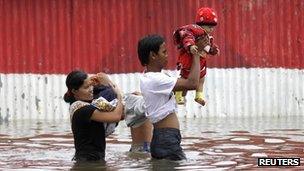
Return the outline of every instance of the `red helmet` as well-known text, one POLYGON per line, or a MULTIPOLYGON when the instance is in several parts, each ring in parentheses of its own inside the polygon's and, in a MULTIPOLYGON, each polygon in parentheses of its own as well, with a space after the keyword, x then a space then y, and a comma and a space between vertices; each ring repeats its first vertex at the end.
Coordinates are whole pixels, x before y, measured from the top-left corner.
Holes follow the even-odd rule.
POLYGON ((200 8, 197 12, 196 17, 196 24, 201 25, 213 25, 213 26, 217 25, 217 18, 216 14, 212 8, 204 7, 200 8))

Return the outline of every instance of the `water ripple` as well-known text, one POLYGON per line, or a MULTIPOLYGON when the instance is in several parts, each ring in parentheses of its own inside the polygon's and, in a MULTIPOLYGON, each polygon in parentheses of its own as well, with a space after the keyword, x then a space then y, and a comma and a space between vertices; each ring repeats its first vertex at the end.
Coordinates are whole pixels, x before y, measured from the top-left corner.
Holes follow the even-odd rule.
POLYGON ((211 119, 198 118, 194 119, 181 118, 182 146, 187 157, 186 161, 175 162, 164 160, 152 160, 149 153, 132 153, 128 152, 131 142, 129 129, 123 123, 119 125, 115 133, 107 138, 106 163, 93 163, 82 165, 78 165, 71 161, 74 151, 73 137, 70 128, 69 121, 46 121, 32 122, 22 121, 0 125, 0 170, 54 170, 83 169, 88 170, 92 169, 127 170, 229 170, 244 169, 249 170, 266 169, 257 167, 257 158, 262 157, 300 157, 302 165, 295 168, 303 171, 304 145, 304 131, 303 118, 299 117, 286 119, 280 118, 274 120, 270 118, 263 118, 239 119, 235 118, 229 119, 225 118, 211 119))

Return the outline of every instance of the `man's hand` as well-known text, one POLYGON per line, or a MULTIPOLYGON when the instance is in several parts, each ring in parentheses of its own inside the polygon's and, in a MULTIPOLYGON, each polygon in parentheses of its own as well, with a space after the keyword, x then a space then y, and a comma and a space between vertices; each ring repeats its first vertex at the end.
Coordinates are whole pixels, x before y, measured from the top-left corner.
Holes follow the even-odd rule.
POLYGON ((195 45, 191 45, 190 48, 190 53, 193 55, 197 55, 198 53, 198 47, 195 45))

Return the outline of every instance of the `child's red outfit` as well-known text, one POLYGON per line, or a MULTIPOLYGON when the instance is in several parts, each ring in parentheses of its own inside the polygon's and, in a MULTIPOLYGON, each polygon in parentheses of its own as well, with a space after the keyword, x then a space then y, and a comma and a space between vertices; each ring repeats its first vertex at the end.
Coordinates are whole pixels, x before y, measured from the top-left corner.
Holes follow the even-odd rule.
MULTIPOLYGON (((192 62, 193 56, 190 51, 190 47, 194 45, 198 48, 197 46, 201 46, 201 41, 197 41, 200 39, 209 39, 209 44, 202 48, 206 53, 200 59, 200 83, 203 84, 204 80, 202 79, 206 74, 207 63, 206 62, 206 55, 215 55, 219 53, 219 47, 213 43, 213 37, 208 35, 208 33, 213 31, 213 27, 217 25, 217 17, 213 9, 206 7, 201 7, 197 12, 196 18, 195 20, 196 24, 192 24, 180 27, 175 31, 173 35, 174 41, 177 46, 179 50, 178 63, 178 69, 181 69, 180 76, 187 79, 190 73, 192 62)), ((196 90, 195 101, 202 105, 205 105, 205 102, 203 98, 203 89, 201 84, 196 90)), ((175 91, 176 102, 179 104, 185 104, 185 99, 186 91, 175 91)), ((201 51, 202 47, 199 47, 201 51)))
MULTIPOLYGON (((188 77, 190 73, 190 69, 192 64, 192 55, 191 55, 183 50, 180 51, 178 62, 180 63, 181 67, 181 71, 180 73, 181 77, 185 78, 189 78, 188 77)), ((206 74, 206 59, 205 57, 201 57, 200 60, 200 78, 203 78, 206 74)))
MULTIPOLYGON (((184 78, 188 78, 188 77, 192 63, 192 55, 190 52, 190 46, 195 45, 195 39, 203 37, 208 36, 204 29, 199 26, 195 24, 191 24, 191 25, 182 26, 175 31, 173 36, 174 38, 175 43, 178 47, 180 49, 178 59, 178 63, 177 63, 181 68, 181 76, 184 78)), ((200 65, 201 69, 200 74, 200 78, 204 77, 206 73, 206 60, 203 56, 200 59, 200 65)))

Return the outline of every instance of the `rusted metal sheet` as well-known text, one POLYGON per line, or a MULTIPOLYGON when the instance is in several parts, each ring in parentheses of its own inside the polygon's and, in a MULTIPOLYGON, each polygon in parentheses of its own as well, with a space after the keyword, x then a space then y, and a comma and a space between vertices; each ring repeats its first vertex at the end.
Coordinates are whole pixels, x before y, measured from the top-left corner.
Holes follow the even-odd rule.
POLYGON ((304 65, 304 23, 304 0, 207 0, 203 1, 195 0, 102 0, 0 0, 0 73, 66 73, 75 68, 80 68, 92 73, 103 71, 110 73, 124 73, 142 71, 136 52, 137 42, 141 37, 147 34, 157 33, 163 35, 166 39, 169 52, 169 69, 174 69, 176 61, 177 52, 172 40, 172 32, 176 27, 186 24, 193 23, 196 10, 202 6, 209 6, 215 9, 219 17, 219 25, 214 33, 215 41, 219 46, 221 50, 220 56, 211 57, 208 62, 208 66, 217 68, 254 67, 272 67, 295 68, 303 69, 304 65))

